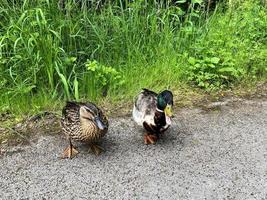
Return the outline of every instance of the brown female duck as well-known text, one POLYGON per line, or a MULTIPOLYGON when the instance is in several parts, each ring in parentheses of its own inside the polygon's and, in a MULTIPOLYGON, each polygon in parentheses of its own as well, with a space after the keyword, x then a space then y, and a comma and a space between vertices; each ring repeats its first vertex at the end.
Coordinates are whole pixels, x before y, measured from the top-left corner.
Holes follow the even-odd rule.
POLYGON ((99 154, 101 152, 102 148, 95 143, 106 134, 108 129, 108 120, 100 109, 94 104, 90 102, 86 103, 76 102, 67 102, 65 107, 63 108, 62 115, 61 123, 62 129, 64 133, 69 141, 69 146, 65 149, 63 154, 63 158, 72 158, 79 152, 73 147, 72 140, 89 143, 92 150, 95 154, 99 154))

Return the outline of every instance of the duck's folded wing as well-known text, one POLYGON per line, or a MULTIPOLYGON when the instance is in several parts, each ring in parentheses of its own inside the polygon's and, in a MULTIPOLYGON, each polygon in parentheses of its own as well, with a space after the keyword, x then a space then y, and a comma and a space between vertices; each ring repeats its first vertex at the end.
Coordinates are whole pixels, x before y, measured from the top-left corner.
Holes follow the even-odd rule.
POLYGON ((72 102, 68 101, 62 111, 62 119, 65 120, 70 121, 74 121, 79 120, 79 115, 80 105, 74 102, 72 102))
POLYGON ((133 110, 133 117, 137 124, 142 125, 144 121, 148 121, 149 119, 149 123, 152 123, 156 109, 157 98, 157 94, 155 92, 145 89, 143 89, 141 93, 136 98, 133 110))

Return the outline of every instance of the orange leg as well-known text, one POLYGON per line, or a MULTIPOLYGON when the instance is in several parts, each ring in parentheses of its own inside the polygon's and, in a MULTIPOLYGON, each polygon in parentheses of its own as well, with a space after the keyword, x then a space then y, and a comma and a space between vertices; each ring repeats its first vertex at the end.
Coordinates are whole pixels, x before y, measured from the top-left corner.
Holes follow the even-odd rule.
POLYGON ((70 158, 70 159, 74 157, 79 153, 73 146, 71 142, 71 139, 69 139, 70 145, 64 150, 62 158, 70 158))
POLYGON ((155 135, 149 134, 145 134, 144 137, 144 143, 147 144, 155 144, 156 140, 157 142, 157 137, 155 135))
POLYGON ((94 143, 93 143, 89 145, 91 146, 90 147, 92 151, 95 155, 100 155, 103 150, 104 152, 104 149, 100 146, 94 143))

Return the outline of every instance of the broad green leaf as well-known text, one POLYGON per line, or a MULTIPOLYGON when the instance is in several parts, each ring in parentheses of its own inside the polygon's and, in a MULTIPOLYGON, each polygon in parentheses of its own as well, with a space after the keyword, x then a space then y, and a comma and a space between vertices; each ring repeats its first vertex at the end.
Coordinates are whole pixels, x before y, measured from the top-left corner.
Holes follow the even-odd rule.
POLYGON ((209 63, 208 66, 212 68, 215 68, 215 65, 213 63, 209 63))
POLYGON ((195 3, 199 4, 203 3, 203 0, 193 0, 191 1, 193 4, 197 4, 195 3))
POLYGON ((215 64, 218 64, 220 60, 221 59, 217 57, 214 57, 210 58, 210 61, 215 64))
POLYGON ((186 3, 188 1, 186 0, 178 0, 180 1, 176 1, 176 3, 186 3))
POLYGON ((188 61, 191 65, 195 65, 196 61, 195 58, 191 57, 189 57, 188 61))
POLYGON ((218 70, 220 72, 232 72, 236 71, 235 68, 231 67, 225 67, 218 70))

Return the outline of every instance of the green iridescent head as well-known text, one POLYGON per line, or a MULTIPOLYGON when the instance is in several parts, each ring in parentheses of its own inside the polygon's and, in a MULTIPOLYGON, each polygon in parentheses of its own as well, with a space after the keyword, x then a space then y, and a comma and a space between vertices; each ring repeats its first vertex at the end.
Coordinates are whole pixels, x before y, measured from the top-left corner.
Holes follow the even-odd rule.
POLYGON ((157 108, 160 110, 164 111, 165 115, 169 116, 170 118, 172 115, 173 99, 173 95, 171 91, 165 90, 161 92, 157 97, 157 108))

